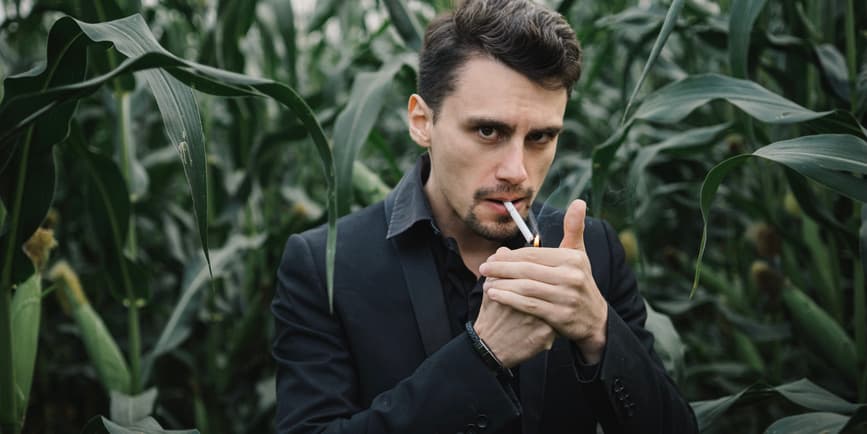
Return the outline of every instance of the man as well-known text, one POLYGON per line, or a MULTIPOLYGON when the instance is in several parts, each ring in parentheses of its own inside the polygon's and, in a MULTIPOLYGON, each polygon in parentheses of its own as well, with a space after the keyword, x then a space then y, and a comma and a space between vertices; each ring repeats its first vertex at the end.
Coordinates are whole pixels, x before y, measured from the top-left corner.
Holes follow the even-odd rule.
POLYGON ((532 203, 552 163, 570 89, 580 73, 580 48, 573 31, 558 14, 524 0, 467 0, 452 13, 429 24, 420 58, 418 93, 409 97, 408 118, 410 137, 428 151, 385 200, 339 221, 333 313, 329 309, 325 273, 325 228, 290 236, 278 274, 278 285, 272 308, 277 326, 273 350, 277 365, 277 427, 279 433, 595 433, 598 422, 606 432, 695 432, 693 413, 665 373, 652 348, 653 338, 644 328, 645 308, 614 232, 605 222, 585 218, 586 204, 575 200, 566 212, 549 212, 538 216, 542 248, 526 247, 503 203, 510 200, 526 218, 532 203))

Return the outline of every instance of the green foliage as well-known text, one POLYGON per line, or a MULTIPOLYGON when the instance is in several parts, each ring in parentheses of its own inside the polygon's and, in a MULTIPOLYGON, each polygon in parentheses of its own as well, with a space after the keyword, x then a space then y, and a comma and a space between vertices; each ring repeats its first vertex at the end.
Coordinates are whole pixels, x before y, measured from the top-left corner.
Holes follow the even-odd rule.
MULTIPOLYGON (((449 1, 387 0, 292 2, 275 0, 34 2, 4 1, 0 37, 0 333, 0 431, 18 432, 25 412, 24 432, 172 432, 193 426, 208 433, 270 432, 275 400, 269 305, 286 236, 326 222, 333 229, 337 216, 381 200, 420 153, 408 138, 405 122, 406 97, 415 90, 416 59, 424 24, 449 6, 449 1), (69 262, 89 296, 73 297, 66 282, 47 295, 19 246, 40 226, 54 228, 59 244, 55 257, 69 262), (24 307, 41 313, 20 326, 4 314, 24 307), (21 329, 44 349, 12 350, 21 329), (23 384, 36 357, 29 396, 23 384)), ((704 432, 856 431, 867 420, 867 321, 864 272, 867 267, 867 118, 867 5, 850 0, 584 2, 546 1, 573 24, 585 50, 584 73, 568 103, 564 130, 543 197, 551 207, 587 195, 592 212, 633 235, 634 267, 649 308, 648 327, 656 333, 658 353, 694 407, 704 432)), ((329 237, 329 270, 336 245, 329 237)))

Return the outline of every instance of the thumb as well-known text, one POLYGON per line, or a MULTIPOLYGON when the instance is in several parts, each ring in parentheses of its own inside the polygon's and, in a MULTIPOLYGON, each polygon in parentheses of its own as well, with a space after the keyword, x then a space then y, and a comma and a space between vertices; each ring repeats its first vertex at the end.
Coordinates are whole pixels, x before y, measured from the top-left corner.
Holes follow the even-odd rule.
POLYGON ((578 199, 572 202, 567 209, 563 222, 564 235, 560 244, 560 248, 568 248, 572 249, 585 250, 584 237, 584 233, 586 213, 586 202, 582 200, 578 199))

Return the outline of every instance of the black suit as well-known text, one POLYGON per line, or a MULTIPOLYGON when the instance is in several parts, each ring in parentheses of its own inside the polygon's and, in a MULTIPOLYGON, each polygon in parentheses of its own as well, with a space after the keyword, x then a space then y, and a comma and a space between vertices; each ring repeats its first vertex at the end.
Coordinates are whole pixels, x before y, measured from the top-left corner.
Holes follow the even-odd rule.
MULTIPOLYGON (((520 416, 523 433, 594 433, 598 420, 608 432, 695 432, 695 422, 691 411, 665 373, 652 348, 653 336, 642 327, 647 316, 633 276, 624 262, 624 253, 610 225, 588 218, 584 236, 596 283, 609 304, 607 344, 601 363, 589 379, 576 364, 573 344, 558 337, 551 350, 538 354, 520 366, 520 399, 488 369, 463 334, 452 338, 440 283, 429 245, 418 235, 412 210, 423 199, 418 164, 384 201, 339 220, 338 243, 334 281, 334 313, 329 313, 325 281, 325 227, 289 237, 279 270, 277 290, 272 306, 276 324, 273 352, 277 363, 277 427, 279 433, 416 433, 495 432, 509 421, 520 416)), ((562 237, 562 212, 554 212, 539 216, 543 244, 556 247, 562 237)))

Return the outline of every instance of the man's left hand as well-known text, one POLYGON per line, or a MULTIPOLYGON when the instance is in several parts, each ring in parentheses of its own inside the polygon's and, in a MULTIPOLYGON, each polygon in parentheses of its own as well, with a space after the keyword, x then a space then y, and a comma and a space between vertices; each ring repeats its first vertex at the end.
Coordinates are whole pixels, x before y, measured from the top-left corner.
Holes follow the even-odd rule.
POLYGON ((480 273, 492 279, 487 279, 484 288, 488 297, 497 302, 542 319, 560 334, 576 343, 587 363, 594 364, 600 360, 606 343, 607 303, 599 291, 592 275, 590 262, 586 253, 583 236, 586 211, 586 202, 576 199, 570 205, 564 218, 564 235, 559 248, 523 248, 515 250, 501 248, 480 267, 480 273))

